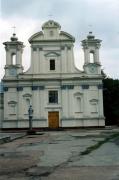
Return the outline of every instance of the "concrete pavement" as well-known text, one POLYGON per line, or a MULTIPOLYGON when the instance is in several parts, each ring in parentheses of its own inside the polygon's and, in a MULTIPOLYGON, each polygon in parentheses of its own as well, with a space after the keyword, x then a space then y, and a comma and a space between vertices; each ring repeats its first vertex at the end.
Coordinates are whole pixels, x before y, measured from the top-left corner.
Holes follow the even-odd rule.
POLYGON ((90 180, 119 180, 119 128, 106 128, 108 129, 85 130, 87 129, 72 130, 53 132, 44 132, 39 135, 28 135, 14 141, 0 145, 0 180, 6 179, 13 180, 90 180))

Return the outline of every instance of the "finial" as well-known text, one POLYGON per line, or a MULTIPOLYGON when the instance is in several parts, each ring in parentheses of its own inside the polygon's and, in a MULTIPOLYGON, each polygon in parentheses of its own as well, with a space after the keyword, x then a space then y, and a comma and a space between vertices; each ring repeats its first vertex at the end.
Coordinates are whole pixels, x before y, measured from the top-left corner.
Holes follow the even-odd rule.
POLYGON ((89 34, 92 34, 92 31, 89 31, 89 34))
POLYGON ((13 34, 17 34, 15 32, 16 27, 15 26, 11 27, 13 28, 13 34))
POLYGON ((88 25, 89 29, 89 33, 87 37, 89 39, 94 39, 96 37, 93 35, 92 28, 92 24, 90 24, 88 25))
POLYGON ((48 15, 51 20, 53 16, 52 14, 51 14, 48 15))
POLYGON ((11 37, 11 41, 17 41, 18 39, 16 36, 15 29, 17 28, 15 26, 11 27, 13 28, 13 36, 11 37))
POLYGON ((93 25, 91 24, 88 25, 89 32, 91 32, 93 27, 93 25))

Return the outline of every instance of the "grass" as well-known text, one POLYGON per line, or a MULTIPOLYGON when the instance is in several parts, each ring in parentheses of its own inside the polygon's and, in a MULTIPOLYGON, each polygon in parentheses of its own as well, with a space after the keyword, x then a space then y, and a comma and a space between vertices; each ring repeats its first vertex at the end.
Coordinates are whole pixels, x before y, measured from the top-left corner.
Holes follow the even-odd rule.
POLYGON ((96 143, 96 144, 89 147, 84 151, 79 154, 81 155, 86 155, 97 149, 102 145, 112 139, 119 137, 119 133, 115 133, 111 135, 103 140, 96 143))

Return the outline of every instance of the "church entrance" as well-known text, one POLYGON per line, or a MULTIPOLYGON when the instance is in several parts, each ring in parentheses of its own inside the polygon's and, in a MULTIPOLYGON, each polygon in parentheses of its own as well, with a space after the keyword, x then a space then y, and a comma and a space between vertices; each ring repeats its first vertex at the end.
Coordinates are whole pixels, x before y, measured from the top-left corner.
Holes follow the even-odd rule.
POLYGON ((49 128, 54 129, 59 128, 59 112, 48 112, 48 124, 49 128))

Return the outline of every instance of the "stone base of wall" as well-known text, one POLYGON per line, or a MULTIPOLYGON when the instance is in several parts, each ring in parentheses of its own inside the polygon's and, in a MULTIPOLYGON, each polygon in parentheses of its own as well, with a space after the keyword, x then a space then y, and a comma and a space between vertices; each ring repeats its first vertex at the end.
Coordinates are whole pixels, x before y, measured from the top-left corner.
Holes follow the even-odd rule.
MULTIPOLYGON (((105 122, 104 118, 84 118, 80 119, 70 118, 65 118, 60 120, 60 124, 59 128, 72 128, 89 127, 103 127, 105 126, 105 122)), ((2 127, 0 128, 5 129, 28 129, 29 127, 29 123, 28 119, 26 120, 6 120, 2 122, 2 127)), ((47 128, 48 128, 48 120, 46 119, 35 119, 34 121, 33 119, 32 127, 36 129, 47 128)))

